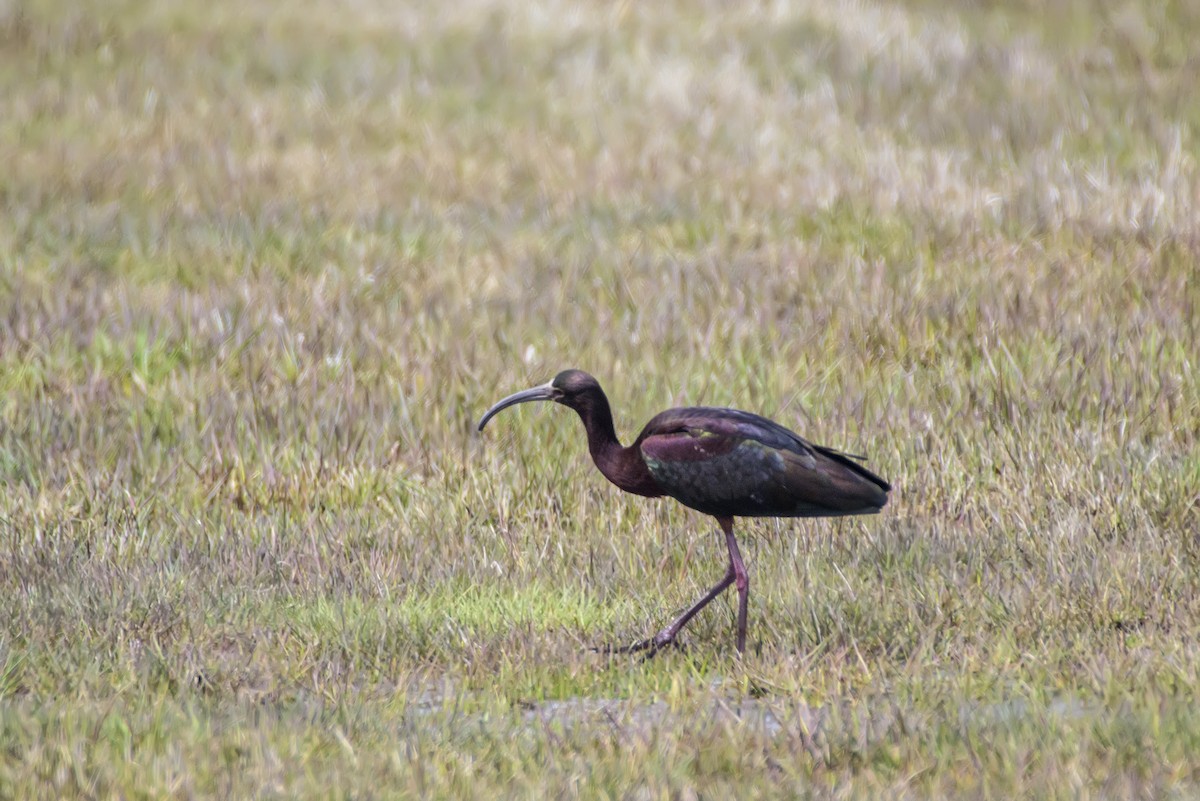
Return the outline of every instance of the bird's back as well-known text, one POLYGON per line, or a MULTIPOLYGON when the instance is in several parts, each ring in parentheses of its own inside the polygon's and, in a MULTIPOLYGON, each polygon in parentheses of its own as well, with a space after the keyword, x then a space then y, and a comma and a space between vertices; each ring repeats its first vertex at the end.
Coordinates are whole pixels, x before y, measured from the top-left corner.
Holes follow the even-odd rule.
POLYGON ((757 414, 727 408, 683 407, 660 413, 647 424, 635 443, 650 472, 664 493, 701 512, 721 516, 835 516, 876 513, 886 504, 891 485, 848 456, 832 449, 814 445, 786 428, 757 414))

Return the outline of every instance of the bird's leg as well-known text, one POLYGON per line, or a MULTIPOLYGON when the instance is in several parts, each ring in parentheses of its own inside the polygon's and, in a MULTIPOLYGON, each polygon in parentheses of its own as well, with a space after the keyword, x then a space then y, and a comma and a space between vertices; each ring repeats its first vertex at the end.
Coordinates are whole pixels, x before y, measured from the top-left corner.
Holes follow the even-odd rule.
POLYGON ((693 617, 726 589, 735 582, 735 571, 731 562, 724 577, 703 596, 699 601, 676 618, 667 626, 655 635, 632 645, 608 649, 608 653, 633 653, 649 649, 651 656, 662 648, 672 643, 679 632, 693 617))
POLYGON ((632 653, 648 649, 652 657, 658 650, 672 643, 679 632, 694 616, 736 581, 739 593, 738 648, 739 653, 743 652, 746 630, 748 595, 748 577, 732 532, 732 517, 719 517, 718 521, 726 535, 727 546, 729 550, 730 561, 725 576, 705 594, 702 598, 654 636, 629 646, 608 649, 610 653, 632 653))
POLYGON ((749 585, 748 575, 733 532, 731 517, 718 518, 725 535, 730 558, 730 570, 736 583, 739 596, 736 648, 739 654, 744 653, 747 630, 749 585))

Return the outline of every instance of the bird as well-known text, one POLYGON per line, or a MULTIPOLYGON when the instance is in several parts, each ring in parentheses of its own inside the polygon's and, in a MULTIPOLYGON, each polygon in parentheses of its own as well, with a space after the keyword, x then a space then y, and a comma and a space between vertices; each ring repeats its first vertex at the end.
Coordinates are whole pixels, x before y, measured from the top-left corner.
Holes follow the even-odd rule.
POLYGON ((750 581, 733 530, 734 517, 825 517, 876 514, 887 504, 891 485, 858 462, 865 458, 813 444, 781 425, 757 414, 724 407, 678 407, 659 413, 648 422, 630 446, 622 446, 616 434, 610 404, 597 379, 582 370, 570 369, 558 373, 550 382, 506 396, 487 410, 476 427, 480 433, 499 411, 518 404, 548 400, 574 409, 584 424, 590 456, 603 476, 623 491, 650 498, 667 496, 703 514, 715 517, 724 534, 729 560, 725 574, 705 595, 650 638, 609 651, 648 652, 647 659, 670 644, 693 617, 731 585, 736 585, 738 596, 736 647, 739 657, 745 652, 750 581))

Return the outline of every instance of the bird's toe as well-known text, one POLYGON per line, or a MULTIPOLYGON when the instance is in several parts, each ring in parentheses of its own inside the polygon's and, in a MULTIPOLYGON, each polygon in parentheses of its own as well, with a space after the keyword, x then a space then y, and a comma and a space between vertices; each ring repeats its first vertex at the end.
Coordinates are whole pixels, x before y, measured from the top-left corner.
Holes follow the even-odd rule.
POLYGON ((675 634, 665 629, 654 636, 629 645, 619 646, 608 645, 592 648, 593 652, 606 654, 610 655, 644 653, 643 660, 651 659, 662 649, 668 647, 682 648, 683 647, 675 638, 675 634))

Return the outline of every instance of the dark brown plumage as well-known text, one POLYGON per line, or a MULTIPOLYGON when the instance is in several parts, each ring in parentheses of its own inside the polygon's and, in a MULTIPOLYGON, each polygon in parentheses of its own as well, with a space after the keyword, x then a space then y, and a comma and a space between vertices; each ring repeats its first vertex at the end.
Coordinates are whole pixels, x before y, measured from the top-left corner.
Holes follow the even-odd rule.
POLYGON ((730 560, 726 575, 703 598, 651 638, 622 650, 656 650, 670 643, 692 617, 734 582, 739 592, 737 650, 744 652, 749 582, 731 527, 734 516, 815 517, 875 514, 886 504, 891 485, 844 453, 810 443, 784 427, 758 415, 728 408, 690 407, 671 409, 653 417, 629 447, 623 447, 616 437, 610 406, 596 379, 581 370, 565 370, 547 384, 510 395, 492 406, 478 423, 480 432, 496 413, 515 404, 548 399, 575 409, 585 425, 591 457, 601 473, 621 490, 648 497, 669 496, 694 509, 716 517, 726 537, 730 560))

